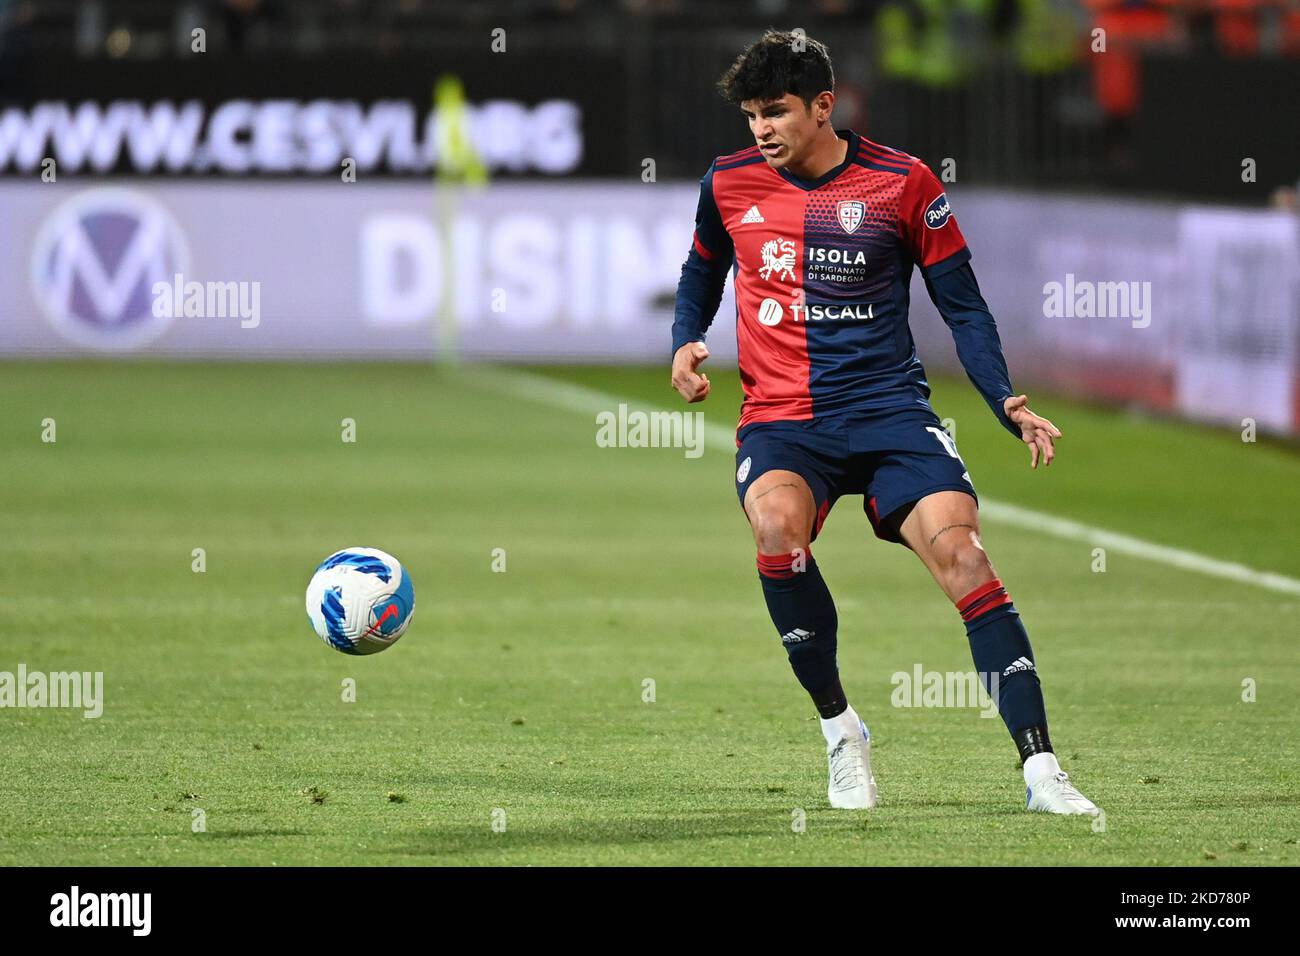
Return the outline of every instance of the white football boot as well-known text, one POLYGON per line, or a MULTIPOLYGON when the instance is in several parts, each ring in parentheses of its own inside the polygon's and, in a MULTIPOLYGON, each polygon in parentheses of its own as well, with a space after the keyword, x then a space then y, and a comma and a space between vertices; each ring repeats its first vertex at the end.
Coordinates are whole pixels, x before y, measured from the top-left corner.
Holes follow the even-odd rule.
MULTIPOLYGON (((829 768, 828 798, 832 808, 843 809, 868 809, 876 806, 878 794, 870 762, 870 735, 864 723, 853 714, 856 729, 845 729, 832 744, 831 734, 827 734, 828 745, 827 749, 829 768)), ((831 721, 823 721, 825 731, 831 721)))
POLYGON ((1061 770, 1053 754, 1037 754, 1025 761, 1026 798, 1028 810, 1068 815, 1083 815, 1096 816, 1101 810, 1084 796, 1070 781, 1067 773, 1061 770))

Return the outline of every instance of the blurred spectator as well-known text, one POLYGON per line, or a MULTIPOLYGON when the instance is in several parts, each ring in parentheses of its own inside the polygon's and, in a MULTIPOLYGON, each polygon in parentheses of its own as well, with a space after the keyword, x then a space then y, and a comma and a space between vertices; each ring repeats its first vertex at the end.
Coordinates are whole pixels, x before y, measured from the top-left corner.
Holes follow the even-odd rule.
POLYGON ((265 46, 272 26, 277 18, 273 4, 267 0, 221 0, 221 19, 228 49, 236 54, 243 54, 258 46, 265 46))
POLYGON ((27 72, 26 63, 31 54, 31 30, 35 15, 35 6, 28 0, 0 0, 0 89, 11 95, 16 91, 21 93, 27 72))
POLYGON ((1275 209, 1293 213, 1300 213, 1300 180, 1294 185, 1277 187, 1270 198, 1270 206, 1275 209))

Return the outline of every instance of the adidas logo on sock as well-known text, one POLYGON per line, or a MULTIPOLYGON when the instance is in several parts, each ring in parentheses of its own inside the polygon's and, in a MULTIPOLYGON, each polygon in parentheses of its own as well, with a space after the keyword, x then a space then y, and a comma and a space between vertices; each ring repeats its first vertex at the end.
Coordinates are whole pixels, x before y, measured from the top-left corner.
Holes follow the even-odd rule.
POLYGON ((1026 657, 1022 656, 1010 665, 1002 672, 1002 676, 1004 677, 1017 672, 1036 670, 1034 663, 1026 657))
POLYGON ((763 223, 765 221, 758 209, 757 205, 752 205, 739 222, 742 224, 753 223, 763 223))
POLYGON ((791 631, 782 635, 781 639, 784 644, 792 644, 801 642, 810 638, 815 635, 815 632, 806 630, 801 628, 796 628, 791 631))

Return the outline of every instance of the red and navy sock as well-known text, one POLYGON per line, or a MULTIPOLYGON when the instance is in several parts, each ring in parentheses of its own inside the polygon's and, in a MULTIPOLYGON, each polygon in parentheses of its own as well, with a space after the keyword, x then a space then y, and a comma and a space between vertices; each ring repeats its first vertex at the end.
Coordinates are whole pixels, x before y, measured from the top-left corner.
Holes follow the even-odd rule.
POLYGON ((1001 716, 1018 748, 1022 762, 1033 754, 1053 751, 1048 735, 1044 701, 1029 638, 1009 595, 998 578, 976 588, 955 603, 965 623, 973 659, 981 680, 996 702, 1001 716), (997 675, 996 693, 989 675, 997 675))
POLYGON ((829 591, 811 553, 769 555, 759 553, 757 565, 769 613, 785 648, 795 675, 810 695, 822 718, 830 719, 844 712, 848 706, 839 678, 837 663, 837 613, 829 591))

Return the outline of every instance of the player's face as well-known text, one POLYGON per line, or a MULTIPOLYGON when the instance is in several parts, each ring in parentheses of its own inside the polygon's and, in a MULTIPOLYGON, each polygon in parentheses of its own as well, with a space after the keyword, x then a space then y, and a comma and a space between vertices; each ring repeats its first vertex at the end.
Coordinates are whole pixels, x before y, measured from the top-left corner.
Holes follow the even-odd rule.
POLYGON ((799 165, 805 153, 814 142, 819 127, 814 110, 796 95, 788 93, 779 99, 764 101, 748 100, 741 103, 740 107, 767 163, 773 168, 781 168, 792 164, 799 165))

